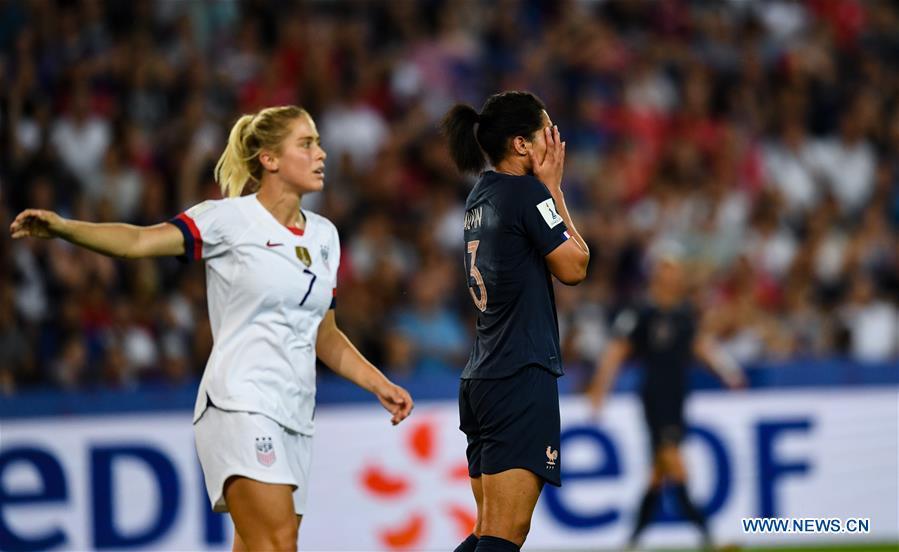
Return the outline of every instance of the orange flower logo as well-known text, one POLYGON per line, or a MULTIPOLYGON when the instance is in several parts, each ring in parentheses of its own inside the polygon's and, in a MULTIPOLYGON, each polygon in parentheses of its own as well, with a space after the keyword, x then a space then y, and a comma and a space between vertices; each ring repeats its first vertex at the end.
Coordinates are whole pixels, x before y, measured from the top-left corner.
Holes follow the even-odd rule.
MULTIPOLYGON (((476 520, 476 514, 474 508, 454 503, 447 503, 440 508, 445 515, 442 519, 434 520, 426 516, 421 508, 416 508, 406 514, 405 518, 396 522, 393 526, 383 528, 378 531, 378 539, 387 550, 410 550, 420 545, 427 537, 431 523, 452 523, 460 541, 473 531, 476 520)), ((463 461, 448 467, 437 465, 437 438, 438 424, 431 420, 425 419, 411 426, 404 437, 404 449, 422 468, 436 471, 448 485, 468 485, 469 481, 467 463, 463 461)), ((363 468, 360 477, 362 486, 370 496, 377 500, 386 501, 396 501, 408 496, 414 490, 414 482, 404 476, 391 474, 380 464, 369 464, 363 468)))

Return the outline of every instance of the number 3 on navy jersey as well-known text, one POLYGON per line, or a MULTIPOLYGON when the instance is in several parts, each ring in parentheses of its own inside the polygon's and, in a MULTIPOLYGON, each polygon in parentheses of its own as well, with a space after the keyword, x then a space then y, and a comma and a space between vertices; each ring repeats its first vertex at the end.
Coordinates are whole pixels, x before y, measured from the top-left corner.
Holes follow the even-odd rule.
POLYGON ((482 275, 476 265, 476 258, 477 250, 479 246, 480 240, 474 240, 467 243, 467 251, 470 255, 470 264, 469 277, 473 278, 478 290, 478 294, 475 293, 474 287, 469 279, 469 291, 476 307, 482 312, 486 311, 487 303, 487 294, 486 289, 482 275))

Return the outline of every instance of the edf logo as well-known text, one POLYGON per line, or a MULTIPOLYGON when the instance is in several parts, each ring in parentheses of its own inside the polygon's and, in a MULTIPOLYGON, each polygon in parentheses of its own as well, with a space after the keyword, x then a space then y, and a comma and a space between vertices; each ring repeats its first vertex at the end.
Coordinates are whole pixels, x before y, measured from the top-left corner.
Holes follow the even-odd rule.
MULTIPOLYGON (((91 542, 96 549, 122 549, 145 546, 158 540, 170 531, 185 504, 182 498, 183 489, 175 463, 162 451, 144 443, 130 445, 96 446, 90 448, 88 469, 91 542), (144 527, 126 532, 117 526, 115 513, 124 507, 116 502, 114 484, 117 465, 125 461, 140 463, 152 474, 159 498, 149 521, 144 527)), ((59 460, 47 450, 36 447, 21 446, 5 448, 0 453, 0 550, 27 552, 65 547, 71 538, 61 526, 52 524, 35 531, 33 527, 28 533, 17 532, 10 522, 10 511, 19 508, 70 504, 72 499, 69 482, 59 460), (37 475, 37 485, 25 490, 14 488, 6 475, 12 470, 28 468, 37 475)), ((203 522, 203 541, 209 545, 225 544, 225 516, 212 513, 208 503, 204 499, 200 505, 203 522)), ((145 500, 148 498, 135 496, 132 500, 145 500)), ((205 491, 197 494, 205 499, 205 491)))
MULTIPOLYGON (((195 463, 179 462, 159 446, 146 442, 124 442, 111 445, 87 445, 86 473, 65 473, 65 459, 40 446, 24 445, 5 447, 0 452, 0 549, 26 552, 71 547, 79 541, 96 549, 124 549, 142 547, 161 542, 177 530, 177 520, 189 517, 200 521, 190 524, 197 545, 221 546, 226 544, 225 516, 212 513, 203 488, 191 489, 185 486, 191 469, 200 470, 195 463), (43 510, 54 506, 61 508, 83 508, 78 526, 87 528, 90 535, 71 535, 62 522, 48 518, 25 527, 18 523, 31 507, 43 510), (139 465, 156 489, 152 496, 129 496, 130 488, 120 488, 129 466, 139 465), (129 506, 129 500, 152 502, 140 504, 145 513, 138 525, 122 523, 122 514, 129 506), (74 485, 87 487, 87 500, 83 507, 73 494, 74 485), (16 477, 27 472, 29 477, 16 477)), ((637 475, 622 461, 620 448, 608 433, 596 426, 568 426, 562 436, 561 448, 570 451, 573 445, 594 448, 595 463, 565 470, 563 488, 545 487, 543 502, 549 514, 561 525, 577 532, 602 529, 622 520, 621 507, 631 507, 610 497, 608 502, 592 511, 576 508, 567 495, 584 483, 613 482, 637 475)), ((779 505, 778 490, 787 479, 805 475, 813 468, 810 458, 779 453, 782 445, 794 440, 805 440, 814 427, 809 417, 757 421, 751 427, 752 445, 757 461, 751 464, 756 471, 755 489, 742 489, 754 495, 755 511, 745 511, 746 516, 775 517, 784 513, 779 505)), ((693 425, 686 436, 700 446, 713 468, 711 491, 700 505, 712 517, 725 506, 733 491, 735 461, 721 436, 709 427, 693 425)), ((660 512, 659 522, 674 523, 681 521, 675 512, 660 512)))
MULTIPOLYGON (((615 504, 590 512, 577 511, 566 502, 566 489, 587 481, 595 482, 625 477, 625 471, 616 445, 611 437, 601 429, 593 426, 568 426, 561 436, 562 447, 570 451, 573 444, 587 445, 596 449, 595 457, 602 459, 600 463, 585 469, 565 469, 562 487, 545 486, 543 499, 552 516, 565 525, 576 529, 593 530, 619 521, 622 513, 615 504)), ((777 487, 785 478, 805 474, 811 469, 811 462, 807 459, 782 459, 776 452, 777 442, 793 437, 798 438, 812 430, 812 421, 806 418, 758 421, 754 426, 755 446, 757 453, 757 512, 745 514, 760 517, 775 517, 782 513, 778 506, 777 487)), ((712 494, 700 507, 711 518, 724 506, 731 494, 733 475, 732 460, 722 440, 712 429, 692 424, 687 430, 687 438, 700 442, 711 458, 714 469, 712 494)), ((668 523, 684 521, 681 517, 662 510, 656 521, 668 523)))

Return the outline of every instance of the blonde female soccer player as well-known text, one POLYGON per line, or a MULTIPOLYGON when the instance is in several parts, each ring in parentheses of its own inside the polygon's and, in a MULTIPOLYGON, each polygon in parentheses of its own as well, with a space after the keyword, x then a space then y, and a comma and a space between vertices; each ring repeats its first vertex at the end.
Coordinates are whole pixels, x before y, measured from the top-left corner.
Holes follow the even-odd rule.
POLYGON ((107 255, 129 258, 174 255, 205 261, 209 316, 215 342, 201 382, 193 419, 197 449, 213 510, 230 513, 236 528, 234 550, 295 550, 309 484, 317 357, 332 370, 375 394, 397 425, 410 414, 414 404, 407 391, 394 384, 362 356, 336 325, 334 311, 340 248, 336 227, 326 218, 301 208, 302 195, 323 189, 325 157, 314 122, 305 110, 292 106, 267 108, 237 120, 214 173, 227 199, 202 202, 165 223, 148 227, 67 220, 50 211, 26 209, 11 224, 12 237, 60 238, 107 255), (242 196, 247 185, 256 192, 242 196))

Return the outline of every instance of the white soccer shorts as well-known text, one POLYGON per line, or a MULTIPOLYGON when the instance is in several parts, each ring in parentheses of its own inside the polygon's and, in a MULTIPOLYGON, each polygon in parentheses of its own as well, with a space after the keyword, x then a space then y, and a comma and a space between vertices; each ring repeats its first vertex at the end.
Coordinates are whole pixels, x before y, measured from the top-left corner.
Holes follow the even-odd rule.
POLYGON ((224 497, 224 484, 230 477, 241 476, 267 483, 292 485, 294 507, 297 514, 302 516, 305 511, 312 455, 312 437, 291 431, 264 415, 247 412, 222 410, 210 405, 194 425, 195 442, 204 477, 208 495, 215 512, 228 512, 224 497))

